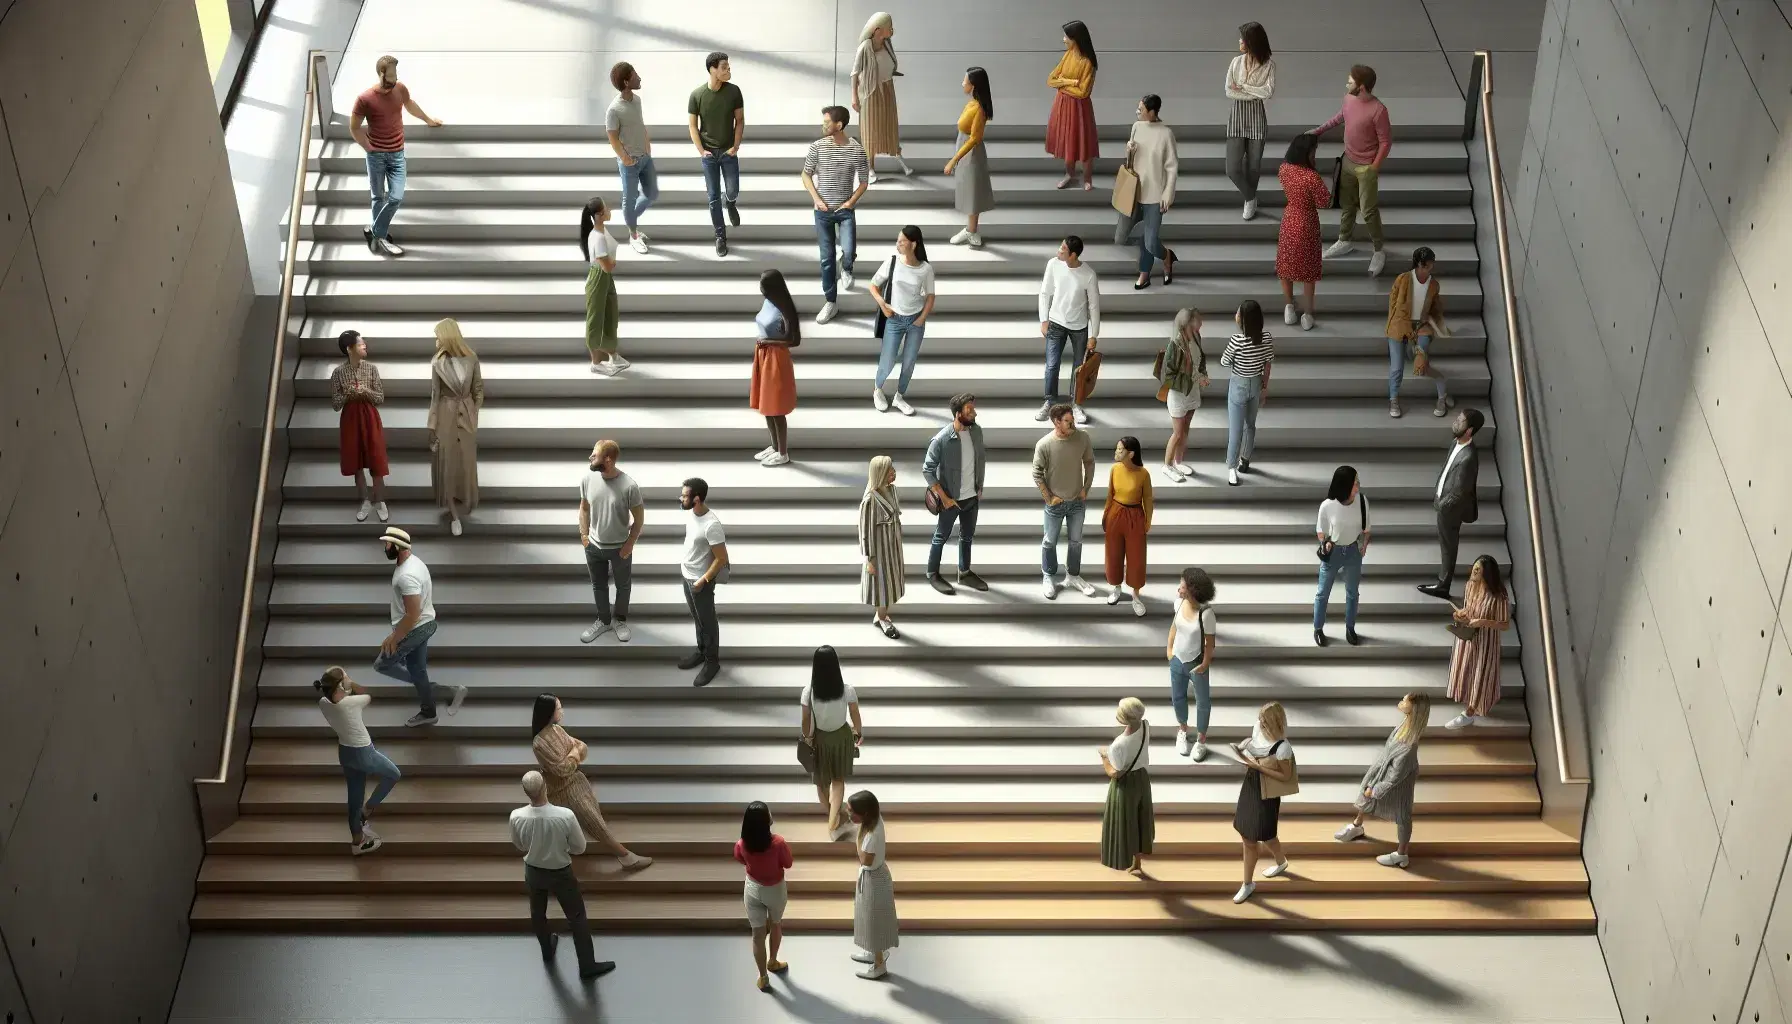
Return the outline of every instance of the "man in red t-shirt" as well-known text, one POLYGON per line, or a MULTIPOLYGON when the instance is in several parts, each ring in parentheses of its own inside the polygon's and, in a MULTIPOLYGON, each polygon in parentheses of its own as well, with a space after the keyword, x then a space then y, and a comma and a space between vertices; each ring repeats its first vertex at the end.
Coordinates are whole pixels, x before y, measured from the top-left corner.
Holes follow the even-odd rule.
POLYGON ((431 127, 439 127, 442 123, 426 114, 412 99, 407 87, 397 79, 397 58, 386 54, 376 62, 379 83, 359 94, 353 106, 351 117, 351 135, 365 151, 371 196, 372 219, 370 227, 362 232, 371 251, 388 256, 403 256, 403 250, 389 238, 389 226, 402 202, 406 177, 404 147, 403 112, 407 111, 431 127))

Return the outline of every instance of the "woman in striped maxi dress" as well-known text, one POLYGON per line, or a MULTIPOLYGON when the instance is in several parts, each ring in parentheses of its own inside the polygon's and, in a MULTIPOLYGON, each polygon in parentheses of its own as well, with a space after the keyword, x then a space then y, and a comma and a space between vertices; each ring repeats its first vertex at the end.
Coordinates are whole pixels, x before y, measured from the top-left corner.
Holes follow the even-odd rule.
POLYGON ((1448 697, 1465 705, 1464 711, 1446 724, 1447 729, 1456 730, 1481 724, 1500 696, 1501 634, 1511 627, 1509 598, 1496 560, 1491 555, 1482 555, 1474 562, 1461 606, 1452 613, 1455 621, 1474 630, 1473 639, 1458 639, 1453 653, 1448 688, 1448 697))
POLYGON ((858 534, 861 553, 866 560, 861 579, 861 601, 875 609, 874 623, 888 638, 897 639, 900 635, 890 616, 890 608, 903 597, 905 568, 902 547, 900 502, 894 486, 896 477, 891 456, 879 455, 870 459, 867 484, 859 511, 858 534))

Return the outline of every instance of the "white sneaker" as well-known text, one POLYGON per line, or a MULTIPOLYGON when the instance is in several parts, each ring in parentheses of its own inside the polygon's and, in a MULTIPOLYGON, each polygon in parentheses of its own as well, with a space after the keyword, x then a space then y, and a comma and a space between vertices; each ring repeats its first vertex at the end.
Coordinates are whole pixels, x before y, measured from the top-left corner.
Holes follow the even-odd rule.
POLYGON ((1242 904, 1251 898, 1255 891, 1256 887, 1254 882, 1245 882, 1237 891, 1231 900, 1236 904, 1242 904))
POLYGON ((1267 878, 1277 877, 1286 873, 1290 867, 1290 861, 1284 860, 1263 871, 1263 876, 1267 878))
POLYGON ((757 453, 754 457, 757 461, 762 461, 777 452, 776 446, 768 446, 757 453))
POLYGON ((1284 321, 1288 326, 1296 325, 1299 321, 1299 314, 1296 306, 1292 304, 1286 304, 1284 308, 1284 321))
POLYGON ((879 388, 874 389, 873 401, 874 407, 878 412, 884 412, 888 410, 890 406, 889 399, 879 386, 879 388))
POLYGON ((457 714, 468 695, 468 687, 464 685, 456 685, 452 686, 453 695, 446 712, 451 717, 457 714))
POLYGON ((1191 752, 1191 757, 1193 761, 1200 762, 1206 758, 1208 751, 1208 746, 1203 742, 1197 740, 1193 745, 1191 752))
POLYGON ((1373 277, 1379 275, 1385 266, 1386 259, 1384 251, 1377 250, 1373 252, 1369 262, 1368 271, 1369 276, 1373 277))
POLYGON ((1147 613, 1147 609, 1145 604, 1140 597, 1135 595, 1130 602, 1132 610, 1136 617, 1144 617, 1147 613))
POLYGON ((1258 201, 1254 199, 1245 201, 1243 209, 1243 219, 1248 221, 1254 219, 1256 215, 1258 206, 1258 201))
POLYGON ((463 534, 463 529, 462 520, 455 518, 450 521, 450 531, 452 536, 458 537, 463 534))
POLYGON ((1073 412, 1074 422, 1078 425, 1085 425, 1089 422, 1089 418, 1084 408, 1080 405, 1073 405, 1073 412))
POLYGON ((951 236, 948 243, 958 245, 968 244, 973 236, 972 232, 967 228, 959 231, 951 236))
POLYGON ((373 508, 371 500, 363 500, 360 505, 356 515, 357 522, 363 522, 371 515, 373 508))
POLYGON ((643 234, 636 234, 631 240, 630 245, 634 252, 641 254, 648 254, 650 251, 647 241, 647 237, 643 234))
POLYGON ((870 170, 867 177, 867 185, 873 185, 879 181, 879 176, 875 170, 870 170))
POLYGON ((1111 606, 1119 604, 1123 598, 1123 594, 1120 587, 1116 587, 1112 588, 1108 596, 1106 603, 1111 606))
POLYGON ((1185 462, 1179 462, 1174 465, 1178 470, 1186 475, 1191 476, 1195 475, 1195 470, 1193 466, 1185 462))
POLYGON ((632 366, 632 362, 618 352, 614 352, 609 355, 607 362, 611 366, 617 371, 625 370, 632 366))
POLYGON ((1185 731, 1179 731, 1176 743, 1176 753, 1180 756, 1188 756, 1192 748, 1192 742, 1189 734, 1185 731))
POLYGON ((1355 248, 1355 242, 1340 238, 1324 251, 1323 258, 1332 258, 1351 253, 1355 248))
POLYGON ((618 373, 620 368, 612 362, 606 361, 605 362, 595 363, 591 365, 590 369, 592 373, 608 377, 613 377, 618 373))
POLYGON ((1475 724, 1480 720, 1475 717, 1466 713, 1461 713, 1456 716, 1446 723, 1445 728, 1451 730, 1460 730, 1471 726, 1475 724))
POLYGON ((773 467, 787 465, 791 460, 787 454, 773 452, 775 453, 763 460, 761 464, 767 467, 773 467))
POLYGON ((1303 331, 1310 331, 1314 329, 1315 325, 1315 319, 1311 313, 1303 313, 1300 318, 1300 326, 1303 331))
POLYGON ((353 856, 359 856, 374 852, 383 845, 383 841, 379 836, 369 834, 364 828, 363 833, 364 837, 362 843, 357 845, 351 843, 351 852, 353 856))
POLYGON ((615 625, 615 634, 619 642, 628 642, 632 636, 631 630, 626 622, 618 621, 615 625))
POLYGON ((979 248, 983 246, 983 240, 980 233, 968 233, 967 243, 974 248, 979 248))
POLYGON ((873 965, 865 970, 856 973, 856 977, 866 980, 880 980, 886 977, 888 973, 887 967, 880 967, 873 965))
POLYGON ((1034 416, 1034 420, 1042 422, 1048 420, 1050 409, 1054 403, 1050 400, 1046 400, 1041 406, 1034 416))
POLYGON ((599 621, 595 621, 580 634, 580 642, 587 644, 594 642, 600 637, 614 628, 611 624, 599 621))
POLYGON ((899 393, 892 398, 892 404, 898 412, 906 416, 912 416, 916 413, 912 406, 908 403, 904 395, 899 393))
POLYGON ((1393 851, 1376 857, 1378 863, 1387 867, 1405 869, 1410 863, 1410 856, 1393 851))
POLYGON ((825 324, 832 321, 837 316, 837 307, 835 302, 829 301, 823 304, 814 321, 819 324, 825 324))
POLYGON ((875 958, 872 953, 864 952, 857 952, 851 955, 851 961, 863 964, 871 964, 875 963, 875 958))
POLYGON ((1059 590, 1059 584, 1054 581, 1050 575, 1043 576, 1043 596, 1049 600, 1055 600, 1059 590))
POLYGON ((1362 825, 1353 822, 1347 824, 1334 833, 1334 840, 1341 842, 1350 842, 1363 837, 1365 831, 1362 825))
POLYGON ((1094 597, 1097 592, 1096 588, 1078 575, 1068 575, 1064 584, 1077 590, 1086 597, 1094 597))
POLYGON ((1229 469, 1227 477, 1229 485, 1239 485, 1240 481, 1239 474, 1235 468, 1229 469))
POLYGON ((377 517, 380 522, 384 523, 389 521, 389 512, 387 504, 383 501, 374 503, 374 510, 377 517))
POLYGON ((839 278, 839 288, 844 291, 852 291, 855 285, 855 277, 851 271, 843 271, 839 278))
POLYGON ((1171 481, 1179 483, 1186 481, 1186 476, 1176 465, 1164 465, 1164 473, 1171 481))

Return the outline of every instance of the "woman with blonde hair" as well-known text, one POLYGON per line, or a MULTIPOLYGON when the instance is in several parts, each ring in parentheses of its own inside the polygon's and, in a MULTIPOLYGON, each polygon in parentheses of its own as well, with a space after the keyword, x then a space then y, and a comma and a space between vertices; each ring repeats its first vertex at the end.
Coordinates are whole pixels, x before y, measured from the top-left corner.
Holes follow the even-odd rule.
POLYGON ((890 608, 902 598, 905 590, 900 501, 894 486, 896 475, 891 457, 879 454, 869 461, 867 485, 859 509, 858 534, 860 551, 865 560, 861 581, 861 601, 875 609, 873 623, 890 639, 898 639, 900 635, 889 614, 890 608))
POLYGON ((463 531, 461 514, 471 512, 478 504, 477 434, 479 414, 483 404, 484 388, 479 359, 465 340, 458 322, 450 317, 435 324, 436 350, 431 362, 431 395, 427 421, 431 467, 432 490, 437 506, 449 515, 451 534, 459 537, 463 531))
POLYGON ((1289 864, 1278 838, 1280 795, 1298 792, 1298 779, 1294 751, 1286 738, 1287 726, 1286 713, 1280 703, 1270 702, 1261 707, 1250 739, 1233 747, 1238 760, 1248 768, 1237 802, 1233 824, 1243 843, 1243 883, 1233 898, 1233 903, 1244 903, 1256 890, 1255 872, 1261 853, 1267 849, 1277 862, 1264 872, 1265 877, 1277 877, 1287 872, 1289 864), (1265 797, 1265 789, 1277 795, 1265 797))
POLYGON ((1358 812, 1351 823, 1336 832, 1334 838, 1341 842, 1349 842, 1365 836, 1363 823, 1366 815, 1396 823, 1397 846, 1395 851, 1377 857, 1378 864, 1405 869, 1409 863, 1414 793, 1419 772, 1418 748, 1429 720, 1431 698, 1421 693, 1408 693, 1398 704, 1404 718, 1387 739, 1383 749, 1363 777, 1360 794, 1353 801, 1358 812))
POLYGON ((1155 832, 1152 792, 1149 774, 1149 724, 1145 718, 1145 706, 1139 698, 1127 697, 1119 702, 1115 718, 1125 729, 1107 748, 1097 748, 1109 782, 1103 817, 1101 852, 1102 863, 1113 870, 1126 870, 1136 875, 1143 874, 1142 855, 1152 852, 1155 832))
POLYGON ((859 44, 851 70, 851 108, 860 114, 860 140, 871 168, 869 182, 877 183, 876 155, 886 154, 894 157, 904 177, 913 173, 900 154, 899 119, 893 79, 898 76, 897 59, 890 41, 893 34, 893 19, 887 12, 878 12, 871 15, 859 37, 859 44))
POLYGON ((1165 448, 1164 463, 1166 475, 1174 482, 1182 482, 1195 473, 1193 467, 1186 462, 1191 416, 1201 405, 1201 389, 1210 383, 1205 353, 1201 346, 1202 315, 1193 307, 1184 307, 1175 314, 1172 332, 1158 358, 1157 375, 1160 382, 1160 397, 1165 401, 1171 424, 1171 433, 1165 448))

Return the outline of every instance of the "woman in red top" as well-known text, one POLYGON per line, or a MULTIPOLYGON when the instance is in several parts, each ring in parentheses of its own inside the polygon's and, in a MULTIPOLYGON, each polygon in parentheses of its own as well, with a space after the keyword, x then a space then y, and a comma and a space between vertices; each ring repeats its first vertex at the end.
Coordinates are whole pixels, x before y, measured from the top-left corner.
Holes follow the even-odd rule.
POLYGON ((769 972, 784 972, 789 965, 776 959, 783 938, 781 921, 789 897, 783 873, 794 864, 791 852, 783 837, 772 832, 772 818, 767 804, 755 800, 746 807, 743 817, 741 835, 734 848, 733 858, 746 867, 744 901, 752 935, 754 960, 758 969, 757 986, 760 991, 770 992, 769 972))
POLYGON ((1318 137, 1311 133, 1303 133, 1293 138, 1278 172, 1278 177, 1285 196, 1285 208, 1279 231, 1275 268, 1285 299, 1284 320, 1289 325, 1299 324, 1303 330, 1311 330, 1314 325, 1316 283, 1323 274, 1318 209, 1330 207, 1332 199, 1326 184, 1314 166, 1318 137), (1293 290, 1294 282, 1302 282, 1305 302, 1304 313, 1296 307, 1293 290))

